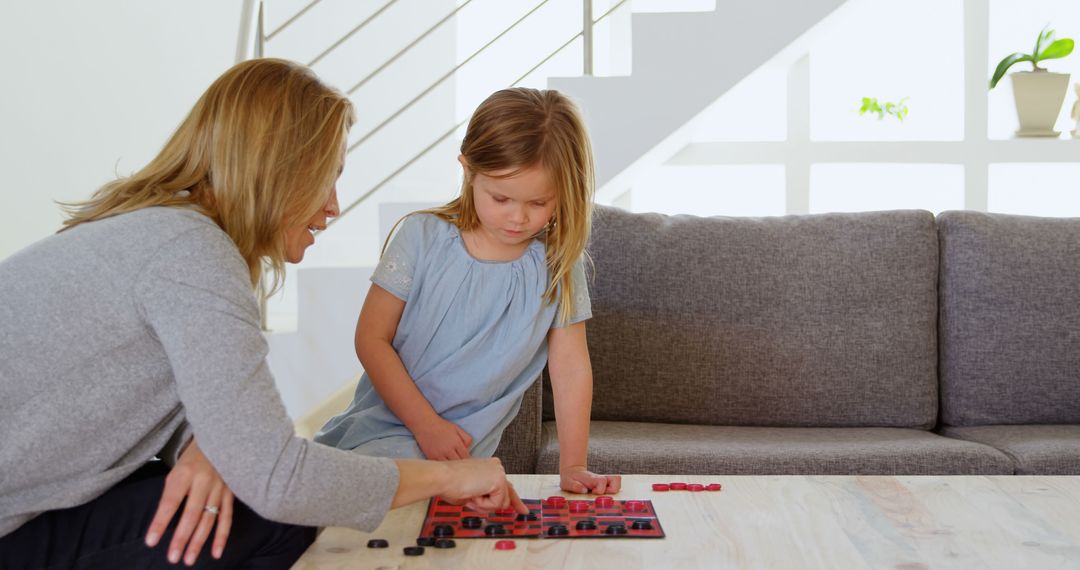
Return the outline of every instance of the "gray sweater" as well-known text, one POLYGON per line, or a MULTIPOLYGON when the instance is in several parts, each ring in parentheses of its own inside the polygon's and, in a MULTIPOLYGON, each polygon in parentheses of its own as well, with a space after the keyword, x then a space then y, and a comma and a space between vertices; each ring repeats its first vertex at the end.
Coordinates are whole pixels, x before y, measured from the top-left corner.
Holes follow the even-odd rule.
POLYGON ((371 530, 384 518, 398 483, 398 472, 393 461, 359 456, 296 437, 266 363, 267 345, 258 327, 258 311, 245 264, 232 240, 208 218, 192 211, 170 208, 151 208, 79 226, 44 239, 0 262, 0 537, 42 512, 78 505, 94 499, 157 454, 170 455, 192 434, 236 496, 266 518, 295 524, 338 525, 371 530))

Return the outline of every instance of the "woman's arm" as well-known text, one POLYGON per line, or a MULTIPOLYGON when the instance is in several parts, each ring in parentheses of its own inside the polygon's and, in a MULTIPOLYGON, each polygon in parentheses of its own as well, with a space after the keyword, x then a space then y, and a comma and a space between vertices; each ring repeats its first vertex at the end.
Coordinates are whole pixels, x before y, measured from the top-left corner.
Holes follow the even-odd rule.
POLYGON ((551 329, 548 335, 549 360, 548 365, 552 385, 560 453, 560 473, 561 485, 564 490, 578 493, 593 492, 598 494, 618 492, 621 486, 621 476, 598 476, 588 471, 587 464, 589 430, 592 396, 592 374, 584 321, 564 327, 551 329))
POLYGON ((168 366, 168 390, 178 398, 177 405, 192 428, 201 450, 235 495, 263 517, 280 522, 318 526, 339 525, 371 530, 382 520, 398 489, 399 471, 393 460, 361 456, 297 438, 266 362, 267 342, 259 328, 258 309, 247 268, 229 237, 208 220, 164 244, 133 284, 133 301, 148 331, 159 342, 168 366))
POLYGON ((496 458, 440 462, 417 460, 395 460, 400 474, 400 482, 392 503, 394 508, 436 496, 455 501, 465 501, 472 509, 484 512, 507 508, 512 508, 522 514, 528 514, 528 509, 522 502, 511 484, 507 481, 500 461, 496 458))
POLYGON ((133 303, 168 360, 169 392, 174 392, 202 452, 235 495, 263 517, 280 522, 313 526, 338 525, 373 531, 390 507, 440 494, 468 501, 482 508, 514 502, 503 468, 497 462, 469 460, 448 468, 432 462, 400 463, 384 458, 367 457, 322 445, 296 436, 266 362, 267 342, 259 328, 258 310, 246 265, 229 237, 207 220, 205 224, 177 236, 162 247, 133 285, 133 303))
POLYGON ((417 387, 393 347, 392 343, 406 303, 376 284, 371 285, 358 320, 355 336, 356 352, 375 389, 386 405, 405 425, 414 434, 421 449, 428 459, 447 460, 468 458, 472 438, 467 432, 455 424, 440 417, 417 387))

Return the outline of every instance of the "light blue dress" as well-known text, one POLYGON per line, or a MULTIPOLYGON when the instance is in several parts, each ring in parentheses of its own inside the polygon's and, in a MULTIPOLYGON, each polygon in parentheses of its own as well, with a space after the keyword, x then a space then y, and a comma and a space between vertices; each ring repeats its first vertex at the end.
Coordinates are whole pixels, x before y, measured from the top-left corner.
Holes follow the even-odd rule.
MULTIPOLYGON (((558 304, 547 304, 543 297, 548 281, 543 242, 534 239, 522 256, 512 261, 484 261, 473 258, 465 247, 458 228, 432 214, 414 214, 404 219, 370 280, 406 303, 392 344, 409 374, 436 412, 466 430, 474 439, 469 452, 474 457, 492 457, 505 428, 517 413, 524 393, 541 372, 547 362, 547 333, 555 326, 558 304)), ((381 400, 366 373, 361 378, 350 407, 330 420, 316 436, 318 442, 367 455, 390 457, 424 457, 410 431, 381 400)), ((583 267, 580 261, 573 270, 575 301, 568 325, 591 318, 591 307, 583 267)))

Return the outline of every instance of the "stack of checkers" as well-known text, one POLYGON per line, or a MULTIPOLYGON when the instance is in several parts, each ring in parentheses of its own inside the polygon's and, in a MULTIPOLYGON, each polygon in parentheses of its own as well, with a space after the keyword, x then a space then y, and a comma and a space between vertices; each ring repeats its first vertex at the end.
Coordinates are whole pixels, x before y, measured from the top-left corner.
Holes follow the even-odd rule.
POLYGON ((704 484, 689 484, 681 482, 674 482, 670 483, 653 483, 652 490, 657 492, 676 491, 688 491, 692 492, 711 491, 721 491, 722 485, 718 483, 704 484))

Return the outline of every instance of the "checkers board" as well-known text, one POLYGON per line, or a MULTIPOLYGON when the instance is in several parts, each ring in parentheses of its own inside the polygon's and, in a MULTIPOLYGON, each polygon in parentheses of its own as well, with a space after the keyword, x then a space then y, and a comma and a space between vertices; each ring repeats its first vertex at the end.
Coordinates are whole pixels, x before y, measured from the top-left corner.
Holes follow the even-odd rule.
POLYGON ((545 499, 522 499, 530 512, 525 516, 510 509, 484 514, 434 498, 429 504, 419 537, 426 538, 663 538, 665 534, 650 500, 616 500, 609 496, 601 496, 588 500, 567 499, 561 496, 555 496, 545 499))

